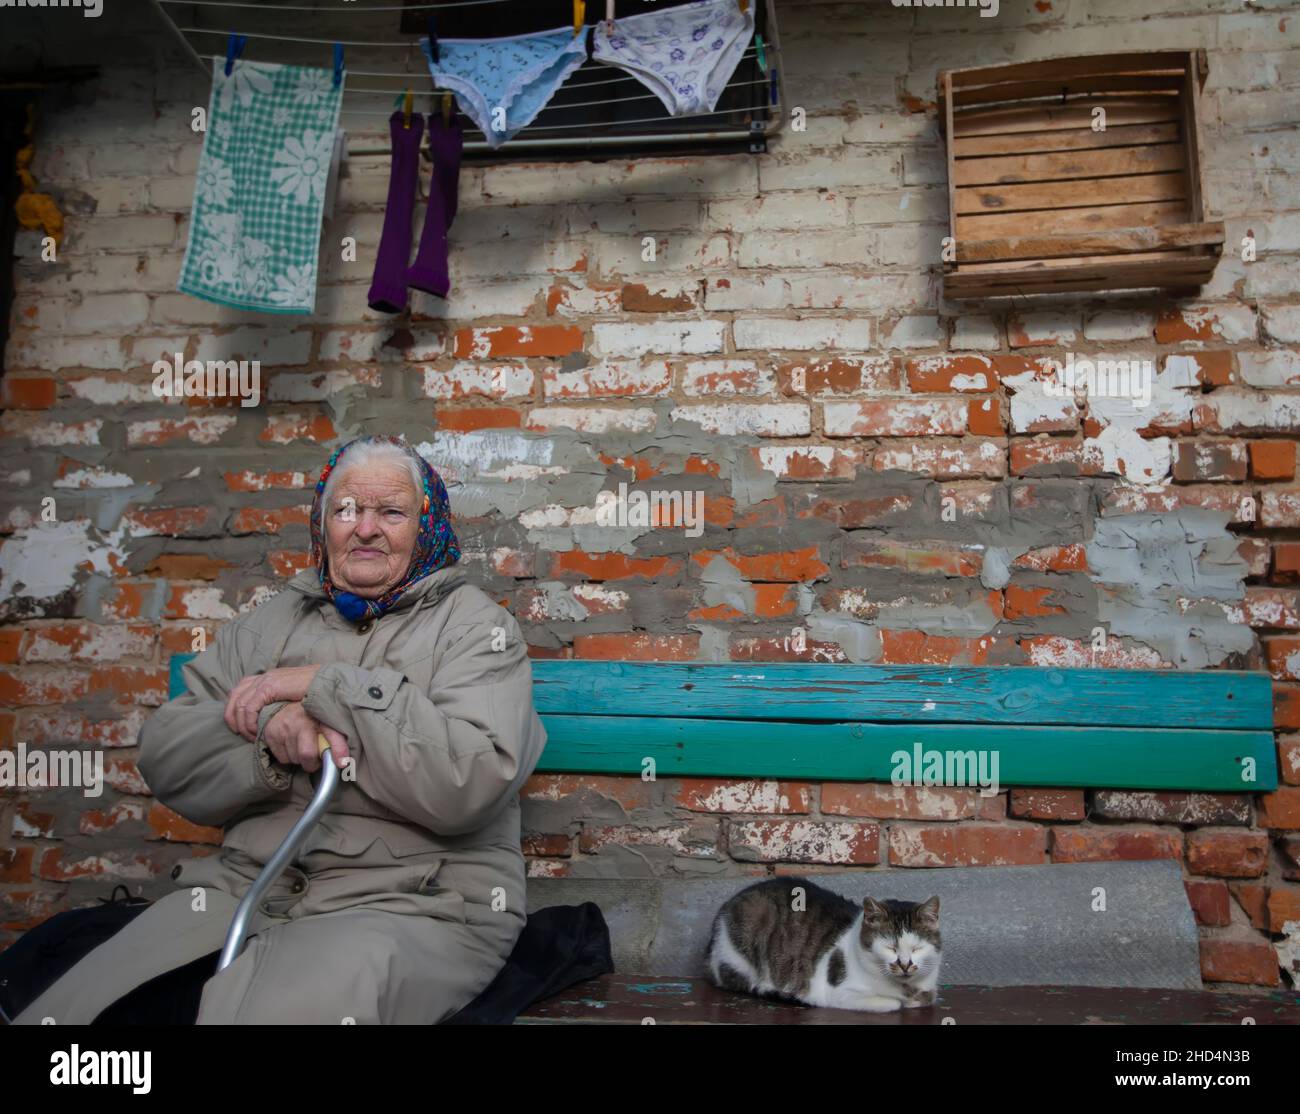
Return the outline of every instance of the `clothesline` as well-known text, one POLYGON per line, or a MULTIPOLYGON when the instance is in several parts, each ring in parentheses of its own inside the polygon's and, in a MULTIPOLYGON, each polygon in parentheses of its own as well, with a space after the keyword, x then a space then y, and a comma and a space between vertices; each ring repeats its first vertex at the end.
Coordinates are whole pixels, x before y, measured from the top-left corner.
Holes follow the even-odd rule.
POLYGON ((257 9, 264 12, 273 11, 298 11, 325 12, 331 14, 346 14, 382 12, 404 12, 418 10, 443 10, 461 7, 473 7, 512 2, 518 0, 445 0, 441 3, 411 4, 392 6, 358 6, 349 0, 345 0, 338 6, 310 5, 275 5, 271 8, 264 4, 247 2, 243 0, 159 0, 160 3, 172 3, 198 7, 236 8, 257 9))

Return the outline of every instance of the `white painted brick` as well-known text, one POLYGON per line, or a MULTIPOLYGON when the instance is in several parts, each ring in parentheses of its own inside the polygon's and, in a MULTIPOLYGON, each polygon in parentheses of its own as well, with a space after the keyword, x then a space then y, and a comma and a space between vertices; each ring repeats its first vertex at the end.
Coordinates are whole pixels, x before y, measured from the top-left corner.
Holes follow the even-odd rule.
POLYGON ((874 113, 862 115, 847 126, 844 135, 844 142, 850 144, 872 144, 909 145, 939 142, 939 133, 936 114, 896 112, 892 113, 874 113))
POLYGON ((712 397, 734 395, 766 395, 774 393, 776 386, 775 376, 770 368, 760 367, 755 361, 738 359, 693 361, 686 364, 683 370, 682 391, 688 397, 712 397))
MULTIPOLYGON (((1263 323, 1266 334, 1274 340, 1284 343, 1300 343, 1300 305, 1272 305, 1264 308, 1262 312, 1263 323)), ((1246 338, 1228 337, 1229 340, 1246 338)))
POLYGON ((281 329, 247 328, 217 335, 206 334, 200 338, 195 358, 202 361, 239 359, 256 360, 266 366, 289 366, 305 364, 308 359, 311 343, 311 334, 306 332, 291 332, 281 329))
POLYGON ((1080 320, 1077 313, 1054 311, 1016 312, 1008 319, 1008 334, 1013 348, 1037 345, 1062 345, 1076 343, 1079 337, 1080 320))
POLYGON ((567 372, 558 368, 547 371, 543 378, 544 396, 549 399, 625 396, 646 396, 663 395, 672 389, 672 367, 665 361, 638 363, 630 361, 607 361, 594 366, 567 372))
POLYGON ((809 157, 781 162, 767 160, 759 164, 759 180, 761 191, 826 188, 830 189, 896 186, 900 183, 899 171, 900 157, 893 152, 885 151, 809 157))
POLYGON ((947 181, 946 155, 943 150, 931 147, 905 150, 903 156, 903 183, 907 186, 932 185, 945 185, 947 181))
POLYGON ((130 330, 148 320, 150 307, 148 297, 142 293, 88 295, 80 300, 80 304, 68 309, 68 332, 75 335, 104 332, 112 334, 130 330))
POLYGON ((643 258, 645 248, 642 235, 633 233, 617 238, 599 237, 591 245, 590 270, 598 275, 654 275, 695 271, 701 268, 717 268, 729 263, 731 252, 730 242, 726 236, 718 234, 706 235, 696 233, 646 234, 654 239, 654 259, 643 258))
POLYGON ((736 232, 774 232, 815 228, 843 227, 848 221, 849 198, 830 191, 808 190, 798 192, 774 194, 746 199, 711 203, 708 208, 708 227, 713 230, 730 230, 736 232))
POLYGON ((1276 388, 1300 386, 1300 351, 1284 350, 1240 351, 1236 354, 1242 381, 1254 388, 1276 388))
POLYGON ((808 436, 811 428, 810 408, 807 404, 799 403, 749 404, 724 404, 674 407, 671 415, 673 419, 697 424, 706 432, 725 436, 748 435, 780 437, 808 436))
MULTIPOLYGON (((696 232, 700 229, 704 208, 700 201, 693 200, 651 201, 643 200, 631 203, 600 203, 592 205, 571 205, 567 213, 567 223, 570 233, 579 234, 589 232, 638 234, 672 231, 696 232)), ((502 212, 498 207, 482 211, 486 214, 502 212)))
POLYGON ((5 365, 12 370, 37 370, 56 371, 75 368, 119 370, 126 366, 121 343, 116 339, 90 338, 68 338, 37 333, 31 334, 12 334, 5 352, 5 365))
POLYGON ((1112 310, 1097 313, 1086 318, 1084 325, 1084 335, 1087 339, 1102 342, 1115 341, 1148 340, 1152 339, 1155 322, 1155 314, 1145 311, 1132 311, 1112 310))
POLYGON ((556 315, 570 320, 603 314, 609 315, 618 313, 621 305, 621 287, 595 288, 582 284, 577 285, 565 284, 552 287, 552 292, 548 299, 548 309, 556 315))
POLYGON ((596 407, 556 407, 533 409, 528 415, 527 428, 540 431, 565 430, 598 434, 617 432, 646 433, 653 431, 656 424, 655 411, 645 408, 620 409, 596 407))
POLYGON ((38 447, 91 446, 100 444, 100 436, 104 423, 100 420, 89 420, 74 422, 58 422, 48 421, 34 414, 9 409, 0 416, 0 431, 7 437, 22 438, 38 447))
POLYGON ((807 268, 816 266, 855 265, 879 260, 878 232, 858 229, 772 233, 746 233, 741 240, 737 261, 741 267, 807 268))
POLYGON ((947 189, 912 188, 852 197, 850 204, 849 223, 866 225, 908 223, 932 223, 946 221, 948 216, 947 189))
POLYGON ((725 323, 720 321, 692 321, 666 320, 650 324, 597 324, 592 327, 593 340, 598 353, 609 356, 639 356, 651 353, 667 353, 702 354, 723 352, 725 323))
POLYGON ((382 385, 382 374, 379 369, 373 368, 343 369, 305 373, 278 373, 272 378, 268 394, 271 401, 284 402, 325 401, 333 396, 351 389, 378 390, 382 385))
POLYGON ((909 349, 935 347, 944 341, 944 331, 941 323, 937 317, 925 316, 909 316, 882 327, 881 346, 886 349, 909 349))
POLYGON ((946 226, 916 224, 883 228, 878 231, 880 257, 888 266, 916 270, 928 269, 941 260, 942 240, 948 233, 946 226))
POLYGON ((424 368, 423 373, 423 392, 425 396, 441 400, 452 400, 475 395, 498 399, 511 399, 532 396, 535 374, 532 368, 520 363, 501 362, 495 363, 478 363, 470 361, 458 361, 451 369, 424 368))
POLYGON ((970 350, 981 351, 997 350, 1002 347, 1001 327, 993 317, 979 315, 957 317, 953 327, 951 346, 954 351, 970 350))
POLYGON ((70 239, 78 252, 110 251, 137 252, 151 248, 164 248, 172 246, 176 238, 177 224, 170 214, 94 218, 73 223, 70 239))
POLYGON ((827 349, 837 350, 852 349, 869 349, 872 344, 872 324, 871 320, 817 319, 793 320, 766 318, 740 318, 733 325, 736 350, 771 349, 805 351, 827 349))
MULTIPOLYGON (((418 314, 429 318, 466 320, 483 317, 510 316, 515 317, 529 315, 542 292, 535 281, 495 283, 458 283, 454 288, 450 299, 445 300, 423 292, 410 290, 409 304, 412 315, 418 314)), ((366 313, 367 318, 391 321, 391 315, 366 313)), ((363 304, 365 292, 364 286, 359 292, 363 304)), ((317 315, 322 316, 322 309, 318 302, 317 315)))
POLYGON ((935 300, 935 281, 932 275, 923 273, 907 273, 892 275, 836 275, 823 272, 817 276, 790 276, 790 306, 805 309, 831 309, 866 312, 883 315, 903 313, 914 308, 932 308, 935 300))
POLYGON ((709 312, 735 310, 766 310, 785 309, 793 303, 788 281, 778 276, 726 276, 707 279, 705 299, 705 307, 709 312))

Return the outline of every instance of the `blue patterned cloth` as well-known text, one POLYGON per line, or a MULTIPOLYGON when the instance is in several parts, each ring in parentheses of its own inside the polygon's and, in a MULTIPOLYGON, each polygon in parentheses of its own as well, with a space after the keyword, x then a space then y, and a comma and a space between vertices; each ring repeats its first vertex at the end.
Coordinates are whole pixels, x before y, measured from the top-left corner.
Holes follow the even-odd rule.
POLYGON ((226 77, 224 58, 215 57, 213 83, 179 290, 197 297, 238 308, 277 313, 311 313, 314 309, 323 208, 343 89, 329 70, 237 60, 226 77))
POLYGON ((564 82, 586 59, 586 29, 576 36, 571 26, 541 33, 493 39, 439 39, 439 61, 434 62, 427 37, 420 42, 436 86, 456 92, 458 104, 482 132, 493 149, 501 146, 534 120, 564 82))
POLYGON ((753 3, 742 13, 736 0, 700 0, 675 7, 616 19, 612 30, 605 20, 595 26, 592 55, 595 60, 624 69, 657 95, 672 116, 712 112, 742 57, 754 32, 753 3))

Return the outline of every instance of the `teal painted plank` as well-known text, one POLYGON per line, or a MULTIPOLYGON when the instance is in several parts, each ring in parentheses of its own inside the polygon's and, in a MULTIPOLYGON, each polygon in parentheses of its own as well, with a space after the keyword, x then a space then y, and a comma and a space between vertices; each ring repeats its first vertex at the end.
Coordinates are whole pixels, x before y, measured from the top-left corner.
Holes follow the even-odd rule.
POLYGON ((186 689, 182 673, 182 666, 198 655, 197 654, 176 654, 171 657, 169 663, 169 700, 185 693, 186 689))
POLYGON ((817 780, 889 781, 895 768, 893 756, 900 750, 912 756, 918 742, 925 751, 986 752, 985 775, 992 774, 992 752, 996 752, 1000 785, 1261 792, 1277 788, 1275 749, 1272 733, 1077 727, 775 723, 768 721, 708 720, 660 717, 639 720, 608 717, 548 715, 542 717, 549 738, 538 771, 641 775, 645 758, 654 758, 657 776, 763 777, 817 780), (1255 782, 1243 782, 1241 758, 1255 759, 1255 782))
POLYGON ((1095 726, 1219 728, 1233 730, 1272 729, 1272 689, 1268 673, 1225 671, 1147 671, 1011 667, 885 666, 808 663, 715 664, 571 661, 533 661, 534 697, 539 713, 791 720, 1072 725, 1085 721, 1095 726))
MULTIPOLYGON (((644 757, 655 757, 660 776, 778 777, 829 780, 890 780, 890 755, 919 741, 929 750, 998 749, 1000 783, 1009 785, 1264 792, 1276 788, 1278 779, 1271 723, 1271 686, 1266 673, 1147 673, 1152 710, 1142 718, 1164 722, 1165 728, 1109 727, 1108 715, 1126 716, 1133 709, 1111 709, 1111 686, 1132 696, 1134 671, 983 669, 818 665, 806 663, 756 666, 534 661, 535 699, 550 738, 539 771, 640 774, 644 757), (1056 715, 1065 716, 1056 687, 1086 682, 1085 694, 1072 696, 1070 721, 1038 727, 1004 716, 1004 725, 942 723, 963 708, 988 720, 999 707, 1024 714, 1017 694, 1035 689, 1014 674, 1063 674, 1061 681, 1031 678, 1057 700, 1056 715), (1197 730, 1179 729, 1179 700, 1188 699, 1187 679, 1212 679, 1220 696, 1247 710, 1246 720, 1258 720, 1261 689, 1269 704, 1260 731, 1222 730, 1213 706, 1201 709, 1197 730), (761 698, 766 691, 789 695, 800 679, 798 719, 822 719, 834 708, 910 710, 904 723, 786 722, 774 719, 776 708, 761 698), (954 689, 974 682, 981 699, 940 697, 932 710, 896 693, 922 672, 926 687, 954 689), (1255 758, 1258 778, 1252 786, 1240 781, 1241 757, 1255 758), (711 714, 731 713, 732 719, 679 718, 671 712, 697 711, 706 703, 711 714), (662 688, 651 683, 658 674, 672 679, 662 688), (576 705, 587 715, 561 714, 576 705), (1086 716, 1090 727, 1070 723, 1086 716), (971 679, 969 673, 997 676, 971 679)), ((196 655, 179 653, 170 659, 170 696, 185 692, 181 666, 196 655)))

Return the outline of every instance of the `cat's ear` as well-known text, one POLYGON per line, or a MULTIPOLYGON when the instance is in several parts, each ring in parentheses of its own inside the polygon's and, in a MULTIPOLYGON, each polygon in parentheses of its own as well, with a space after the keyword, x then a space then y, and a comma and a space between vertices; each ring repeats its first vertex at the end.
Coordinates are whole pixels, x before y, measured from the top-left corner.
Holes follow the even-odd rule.
POLYGON ((933 924, 937 924, 939 917, 940 900, 938 895, 935 895, 918 906, 915 912, 916 920, 933 924))
POLYGON ((864 919, 869 922, 882 922, 888 920, 890 915, 888 908, 872 897, 866 896, 863 901, 864 919))

